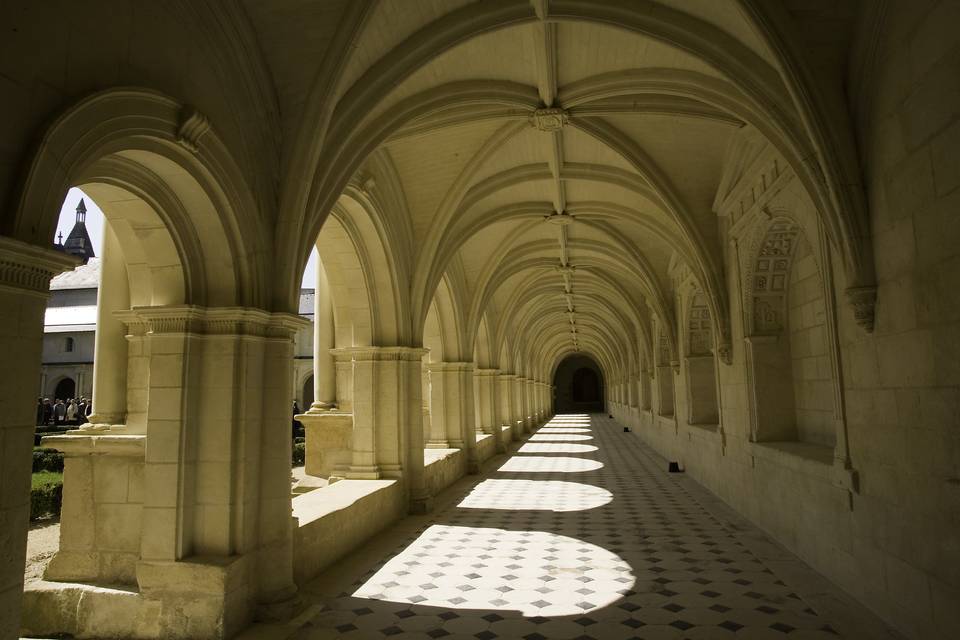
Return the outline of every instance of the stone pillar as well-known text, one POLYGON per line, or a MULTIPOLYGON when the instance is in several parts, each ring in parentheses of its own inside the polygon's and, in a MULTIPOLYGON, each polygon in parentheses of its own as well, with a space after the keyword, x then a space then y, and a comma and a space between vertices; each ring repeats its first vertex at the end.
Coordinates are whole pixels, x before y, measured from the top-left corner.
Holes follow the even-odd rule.
POLYGON ((334 349, 329 352, 333 355, 335 364, 335 373, 336 405, 339 411, 346 413, 353 413, 353 364, 352 360, 353 348, 345 348, 343 349, 334 349))
POLYGON ((474 373, 477 384, 477 401, 479 409, 480 419, 479 427, 485 433, 492 434, 495 439, 497 453, 504 453, 506 449, 506 435, 501 428, 500 411, 498 369, 477 369, 474 373))
POLYGON ((431 391, 432 386, 429 365, 425 357, 421 364, 421 409, 422 419, 423 437, 425 444, 429 441, 432 432, 431 391))
POLYGON ((314 401, 309 411, 328 410, 336 406, 337 396, 335 357, 331 352, 335 344, 333 308, 326 271, 318 257, 316 273, 317 282, 315 291, 314 310, 314 342, 313 346, 314 362, 314 401))
POLYGON ((130 309, 130 286, 121 245, 110 225, 106 223, 104 227, 101 261, 101 279, 97 301, 97 322, 95 340, 93 399, 93 411, 87 422, 105 426, 122 424, 126 423, 127 399, 126 381, 128 364, 126 329, 124 322, 114 314, 130 309))
POLYGON ((635 374, 632 374, 627 377, 626 386, 627 404, 632 409, 636 409, 638 405, 637 402, 637 380, 635 374))
POLYGON ((527 422, 527 431, 531 432, 541 425, 537 419, 537 411, 533 396, 533 390, 536 383, 532 378, 528 378, 523 382, 524 390, 523 396, 526 403, 526 409, 525 414, 527 422))
POLYGON ((514 418, 514 381, 515 377, 513 374, 501 373, 498 377, 500 389, 499 399, 501 408, 499 414, 501 425, 508 427, 506 432, 511 440, 518 441, 520 437, 514 418))
POLYGON ((524 377, 517 375, 512 378, 513 394, 512 393, 513 402, 513 413, 512 411, 513 423, 519 435, 527 432, 526 427, 524 400, 524 377))
POLYGON ((354 420, 351 464, 345 477, 353 479, 399 478, 405 476, 410 480, 411 499, 423 500, 422 492, 423 440, 421 390, 422 386, 421 359, 425 350, 406 347, 359 347, 351 349, 353 377, 353 410, 354 420), (419 471, 420 487, 413 482, 419 471))
POLYGON ((431 402, 431 436, 426 446, 433 448, 461 448, 466 455, 468 473, 479 473, 479 460, 478 456, 473 393, 473 362, 436 362, 429 365, 430 370, 432 395, 431 402))
POLYGON ((20 636, 21 607, 30 503, 31 455, 35 425, 35 385, 40 376, 44 318, 50 279, 55 275, 74 266, 77 262, 64 254, 0 236, 0 337, 0 348, 6 359, 0 375, 0 385, 4 390, 0 405, 0 533, 0 638, 16 638, 20 636))

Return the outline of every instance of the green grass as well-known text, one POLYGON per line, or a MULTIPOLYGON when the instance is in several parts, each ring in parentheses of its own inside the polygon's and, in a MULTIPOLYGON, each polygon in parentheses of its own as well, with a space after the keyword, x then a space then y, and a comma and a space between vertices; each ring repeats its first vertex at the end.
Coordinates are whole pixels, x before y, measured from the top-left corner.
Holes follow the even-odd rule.
POLYGON ((44 485, 62 483, 63 477, 62 473, 46 471, 32 473, 32 478, 31 489, 35 489, 44 485))

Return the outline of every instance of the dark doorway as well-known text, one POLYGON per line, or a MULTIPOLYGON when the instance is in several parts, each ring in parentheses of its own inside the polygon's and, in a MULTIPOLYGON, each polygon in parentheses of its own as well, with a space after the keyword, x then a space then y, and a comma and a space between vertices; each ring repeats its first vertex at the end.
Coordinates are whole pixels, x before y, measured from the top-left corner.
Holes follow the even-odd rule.
POLYGON ((572 395, 574 403, 595 403, 600 400, 600 383, 597 375, 592 369, 583 367, 574 372, 572 383, 572 395))
POLYGON ((599 367, 593 359, 584 355, 572 355, 562 361, 557 368, 554 377, 554 384, 556 391, 556 413, 599 413, 605 411, 603 375, 599 367))
POLYGON ((66 400, 74 397, 75 389, 75 382, 70 378, 64 378, 60 380, 55 388, 55 394, 54 392, 55 399, 61 399, 66 400))

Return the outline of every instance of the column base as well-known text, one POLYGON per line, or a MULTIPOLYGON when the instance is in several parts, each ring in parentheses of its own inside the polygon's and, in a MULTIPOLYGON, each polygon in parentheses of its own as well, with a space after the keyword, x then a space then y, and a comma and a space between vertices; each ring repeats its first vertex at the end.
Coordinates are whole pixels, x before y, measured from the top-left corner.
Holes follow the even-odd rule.
POLYGON ((303 601, 296 587, 292 586, 274 595, 269 601, 258 603, 255 608, 254 619, 259 622, 276 623, 286 622, 294 618, 303 607, 303 601))
POLYGON ((432 496, 426 495, 414 496, 410 498, 408 513, 411 515, 424 515, 432 512, 434 500, 432 496))

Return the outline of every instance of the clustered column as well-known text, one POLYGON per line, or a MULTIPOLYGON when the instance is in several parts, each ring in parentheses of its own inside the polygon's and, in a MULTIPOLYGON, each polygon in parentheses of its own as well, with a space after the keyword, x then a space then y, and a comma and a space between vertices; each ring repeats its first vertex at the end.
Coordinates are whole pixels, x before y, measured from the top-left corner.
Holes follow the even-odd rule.
POLYGON ((476 423, 474 402, 473 363, 467 362, 437 362, 429 364, 431 384, 431 431, 427 446, 433 448, 459 448, 466 454, 468 473, 479 473, 479 457, 477 449, 476 423))
POLYGON ((477 383, 477 405, 479 409, 480 424, 478 425, 483 432, 494 436, 496 444, 496 452, 501 453, 506 452, 506 435, 501 427, 499 389, 500 385, 498 379, 499 369, 475 369, 475 379, 477 383))
POLYGON ((500 418, 503 426, 507 428, 510 439, 516 441, 520 440, 520 433, 517 427, 514 396, 516 375, 508 373, 501 373, 498 377, 500 388, 500 399, 501 407, 500 418))

